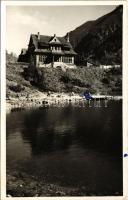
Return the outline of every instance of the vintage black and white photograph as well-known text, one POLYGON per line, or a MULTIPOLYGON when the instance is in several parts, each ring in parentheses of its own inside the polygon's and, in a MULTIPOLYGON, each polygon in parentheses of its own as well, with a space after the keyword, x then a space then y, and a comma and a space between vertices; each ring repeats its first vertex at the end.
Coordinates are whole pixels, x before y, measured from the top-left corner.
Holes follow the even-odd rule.
POLYGON ((123 67, 122 63, 123 5, 118 4, 114 5, 105 4, 97 5, 96 3, 92 5, 21 5, 7 5, 6 8, 6 120, 6 197, 75 197, 79 196, 84 197, 123 196, 123 134, 122 111, 122 75, 123 67))

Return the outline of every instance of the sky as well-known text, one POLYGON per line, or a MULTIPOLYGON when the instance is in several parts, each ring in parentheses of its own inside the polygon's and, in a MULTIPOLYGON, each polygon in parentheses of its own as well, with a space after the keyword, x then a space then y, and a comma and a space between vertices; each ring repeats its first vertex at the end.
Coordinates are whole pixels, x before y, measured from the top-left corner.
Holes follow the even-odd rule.
POLYGON ((6 49, 10 52, 12 52, 19 56, 20 53, 22 48, 27 48, 30 36, 30 34, 37 34, 37 32, 40 32, 40 34, 45 35, 51 35, 51 36, 55 34, 58 36, 64 36, 68 32, 75 29, 77 27, 81 25, 87 21, 94 20, 110 12, 116 8, 116 5, 103 5, 95 6, 97 5, 88 6, 90 5, 82 6, 28 6, 18 6, 10 5, 12 6, 7 6, 6 13, 6 49))

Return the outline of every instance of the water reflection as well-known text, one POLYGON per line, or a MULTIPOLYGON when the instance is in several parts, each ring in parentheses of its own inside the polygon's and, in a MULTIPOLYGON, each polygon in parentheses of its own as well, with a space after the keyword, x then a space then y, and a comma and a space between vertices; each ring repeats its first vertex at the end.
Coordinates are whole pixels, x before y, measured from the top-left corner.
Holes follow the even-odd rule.
POLYGON ((86 147, 92 148, 99 149, 105 152, 110 153, 115 155, 119 155, 121 153, 122 137, 121 133, 122 131, 121 107, 117 109, 117 105, 114 104, 114 109, 111 109, 111 105, 104 109, 100 108, 91 108, 85 109, 69 107, 59 109, 57 108, 45 108, 41 110, 38 109, 29 111, 22 111, 19 117, 19 112, 12 113, 10 117, 18 121, 22 121, 21 125, 18 123, 13 124, 13 128, 8 129, 9 124, 7 122, 7 136, 13 130, 19 128, 22 135, 23 141, 27 141, 31 144, 32 154, 39 154, 42 152, 49 152, 59 150, 68 149, 72 144, 76 144, 84 148, 88 148, 86 147))
POLYGON ((43 110, 38 110, 32 111, 28 113, 24 117, 24 127, 21 132, 23 139, 23 140, 27 140, 30 142, 32 149, 32 153, 35 154, 39 154, 42 152, 47 152, 47 153, 55 150, 68 149, 71 144, 71 137, 72 125, 69 124, 71 123, 67 121, 63 119, 62 120, 62 116, 65 116, 67 111, 65 109, 61 111, 56 115, 55 116, 56 110, 55 108, 55 114, 53 110, 49 110, 46 108, 43 110), (61 118, 61 122, 57 121, 61 118))
POLYGON ((109 102, 108 108, 91 108, 87 107, 83 108, 68 106, 70 107, 56 108, 47 108, 15 112, 11 113, 7 115, 7 167, 13 170, 15 168, 20 165, 20 170, 25 170, 34 174, 35 173, 42 177, 45 173, 50 175, 46 178, 50 183, 55 181, 62 185, 68 185, 77 187, 77 185, 87 185, 96 188, 97 191, 109 191, 110 194, 116 191, 122 192, 122 109, 121 102, 109 102), (31 156, 29 160, 24 160, 24 155, 13 153, 18 151, 15 142, 17 136, 22 138, 20 140, 21 145, 27 144, 24 154, 27 154, 27 147, 31 152, 31 156), (20 164, 18 162, 19 156, 22 158, 20 164), (110 186, 112 182, 114 185, 110 186))

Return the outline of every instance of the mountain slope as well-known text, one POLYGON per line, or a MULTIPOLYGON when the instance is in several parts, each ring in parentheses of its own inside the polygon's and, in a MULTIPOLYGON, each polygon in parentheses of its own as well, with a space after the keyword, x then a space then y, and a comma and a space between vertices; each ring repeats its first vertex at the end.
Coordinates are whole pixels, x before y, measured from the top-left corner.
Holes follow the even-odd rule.
POLYGON ((98 64, 121 64, 122 60, 121 58, 122 56, 122 14, 123 10, 122 6, 118 6, 115 10, 110 13, 107 14, 94 21, 89 21, 78 27, 74 30, 69 33, 70 41, 73 47, 78 54, 78 58, 81 58, 78 60, 80 63, 80 59, 92 61, 98 64))
POLYGON ((70 41, 74 49, 76 47, 81 40, 89 31, 93 25, 94 23, 94 21, 89 21, 85 23, 78 27, 74 30, 70 32, 69 33, 70 41))

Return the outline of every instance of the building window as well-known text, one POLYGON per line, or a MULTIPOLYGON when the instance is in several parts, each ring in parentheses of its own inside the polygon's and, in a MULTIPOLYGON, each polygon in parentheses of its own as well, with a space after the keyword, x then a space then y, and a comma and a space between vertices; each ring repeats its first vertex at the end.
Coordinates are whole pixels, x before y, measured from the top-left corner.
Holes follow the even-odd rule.
POLYGON ((43 56, 39 55, 39 62, 42 62, 42 57, 43 56))
POLYGON ((44 55, 39 55, 39 62, 43 62, 43 64, 46 58, 46 56, 44 55))
POLYGON ((60 51, 61 49, 61 47, 57 46, 51 46, 51 50, 55 51, 53 50, 57 51, 60 51))
POLYGON ((72 63, 72 57, 70 57, 70 63, 72 63))
POLYGON ((44 62, 45 57, 43 55, 42 58, 42 62, 44 62))

